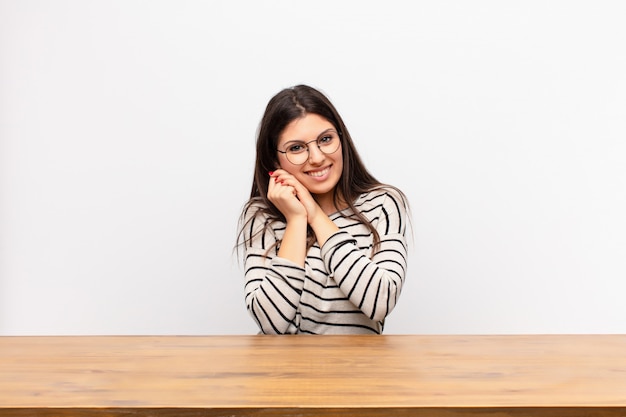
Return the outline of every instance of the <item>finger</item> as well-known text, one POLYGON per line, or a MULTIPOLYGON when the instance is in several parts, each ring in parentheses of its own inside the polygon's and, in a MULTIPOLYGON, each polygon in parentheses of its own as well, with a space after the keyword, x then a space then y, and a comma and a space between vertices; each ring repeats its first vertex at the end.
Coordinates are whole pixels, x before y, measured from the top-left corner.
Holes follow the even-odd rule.
POLYGON ((305 186, 298 182, 294 183, 296 184, 293 184, 294 187, 299 196, 306 198, 311 196, 308 190, 305 186))
POLYGON ((275 182, 281 182, 286 180, 290 177, 289 176, 288 174, 277 174, 279 175, 275 175, 274 178, 275 182))

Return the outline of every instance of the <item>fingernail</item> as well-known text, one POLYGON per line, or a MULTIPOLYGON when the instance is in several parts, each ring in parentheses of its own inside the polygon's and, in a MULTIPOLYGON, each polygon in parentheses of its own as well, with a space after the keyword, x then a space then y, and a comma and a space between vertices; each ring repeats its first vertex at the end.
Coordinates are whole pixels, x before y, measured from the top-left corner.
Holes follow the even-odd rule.
POLYGON ((275 171, 269 171, 269 175, 272 176, 274 172, 275 171))

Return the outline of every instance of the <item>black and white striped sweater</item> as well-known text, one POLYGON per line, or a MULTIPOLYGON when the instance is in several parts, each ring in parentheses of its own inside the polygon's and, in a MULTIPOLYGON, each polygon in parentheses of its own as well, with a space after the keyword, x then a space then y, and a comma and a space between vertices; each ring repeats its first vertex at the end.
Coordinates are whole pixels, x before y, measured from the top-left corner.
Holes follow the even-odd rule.
POLYGON ((244 257, 245 279, 245 299, 248 310, 263 332, 267 334, 291 334, 298 333, 321 334, 382 334, 385 317, 392 311, 398 300, 405 277, 407 266, 407 241, 406 237, 408 216, 406 204, 402 197, 394 189, 384 188, 363 194, 355 201, 355 207, 365 215, 380 234, 380 244, 377 251, 373 254, 373 236, 365 225, 354 219, 349 218, 349 209, 329 216, 340 230, 331 236, 320 249, 317 243, 308 250, 304 268, 288 260, 277 256, 278 246, 285 229, 285 223, 275 222, 262 233, 256 233, 262 230, 267 218, 255 209, 259 207, 252 204, 243 216, 248 226, 244 232, 246 241, 244 257))

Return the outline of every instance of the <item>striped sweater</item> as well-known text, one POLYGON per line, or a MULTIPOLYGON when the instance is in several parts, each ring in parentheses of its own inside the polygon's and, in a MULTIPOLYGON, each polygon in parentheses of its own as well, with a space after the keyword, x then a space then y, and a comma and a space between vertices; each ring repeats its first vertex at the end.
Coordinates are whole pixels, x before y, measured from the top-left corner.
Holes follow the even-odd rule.
POLYGON ((373 254, 373 234, 358 220, 349 218, 349 208, 329 216, 340 230, 331 236, 321 248, 316 242, 308 251, 304 267, 276 255, 285 229, 284 222, 275 221, 262 233, 267 218, 256 210, 258 206, 252 204, 244 215, 247 227, 243 234, 246 241, 244 253, 245 287, 245 299, 248 310, 264 334, 293 334, 298 333, 321 334, 382 334, 385 317, 392 311, 398 300, 407 269, 407 249, 406 234, 408 215, 404 200, 393 189, 383 188, 363 194, 355 201, 355 208, 364 214, 380 234, 380 246, 373 254))

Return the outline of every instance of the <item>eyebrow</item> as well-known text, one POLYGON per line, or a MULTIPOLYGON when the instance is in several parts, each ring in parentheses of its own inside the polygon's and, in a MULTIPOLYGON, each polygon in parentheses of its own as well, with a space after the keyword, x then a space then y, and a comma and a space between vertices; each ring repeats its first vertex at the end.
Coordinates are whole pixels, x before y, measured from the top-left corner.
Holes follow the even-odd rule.
MULTIPOLYGON (((320 139, 322 136, 330 132, 338 133, 336 129, 333 127, 334 128, 329 128, 317 135, 316 140, 320 139)), ((284 143, 284 145, 286 145, 292 143, 304 143, 305 141, 306 140, 298 139, 292 139, 294 140, 289 140, 284 143)))

